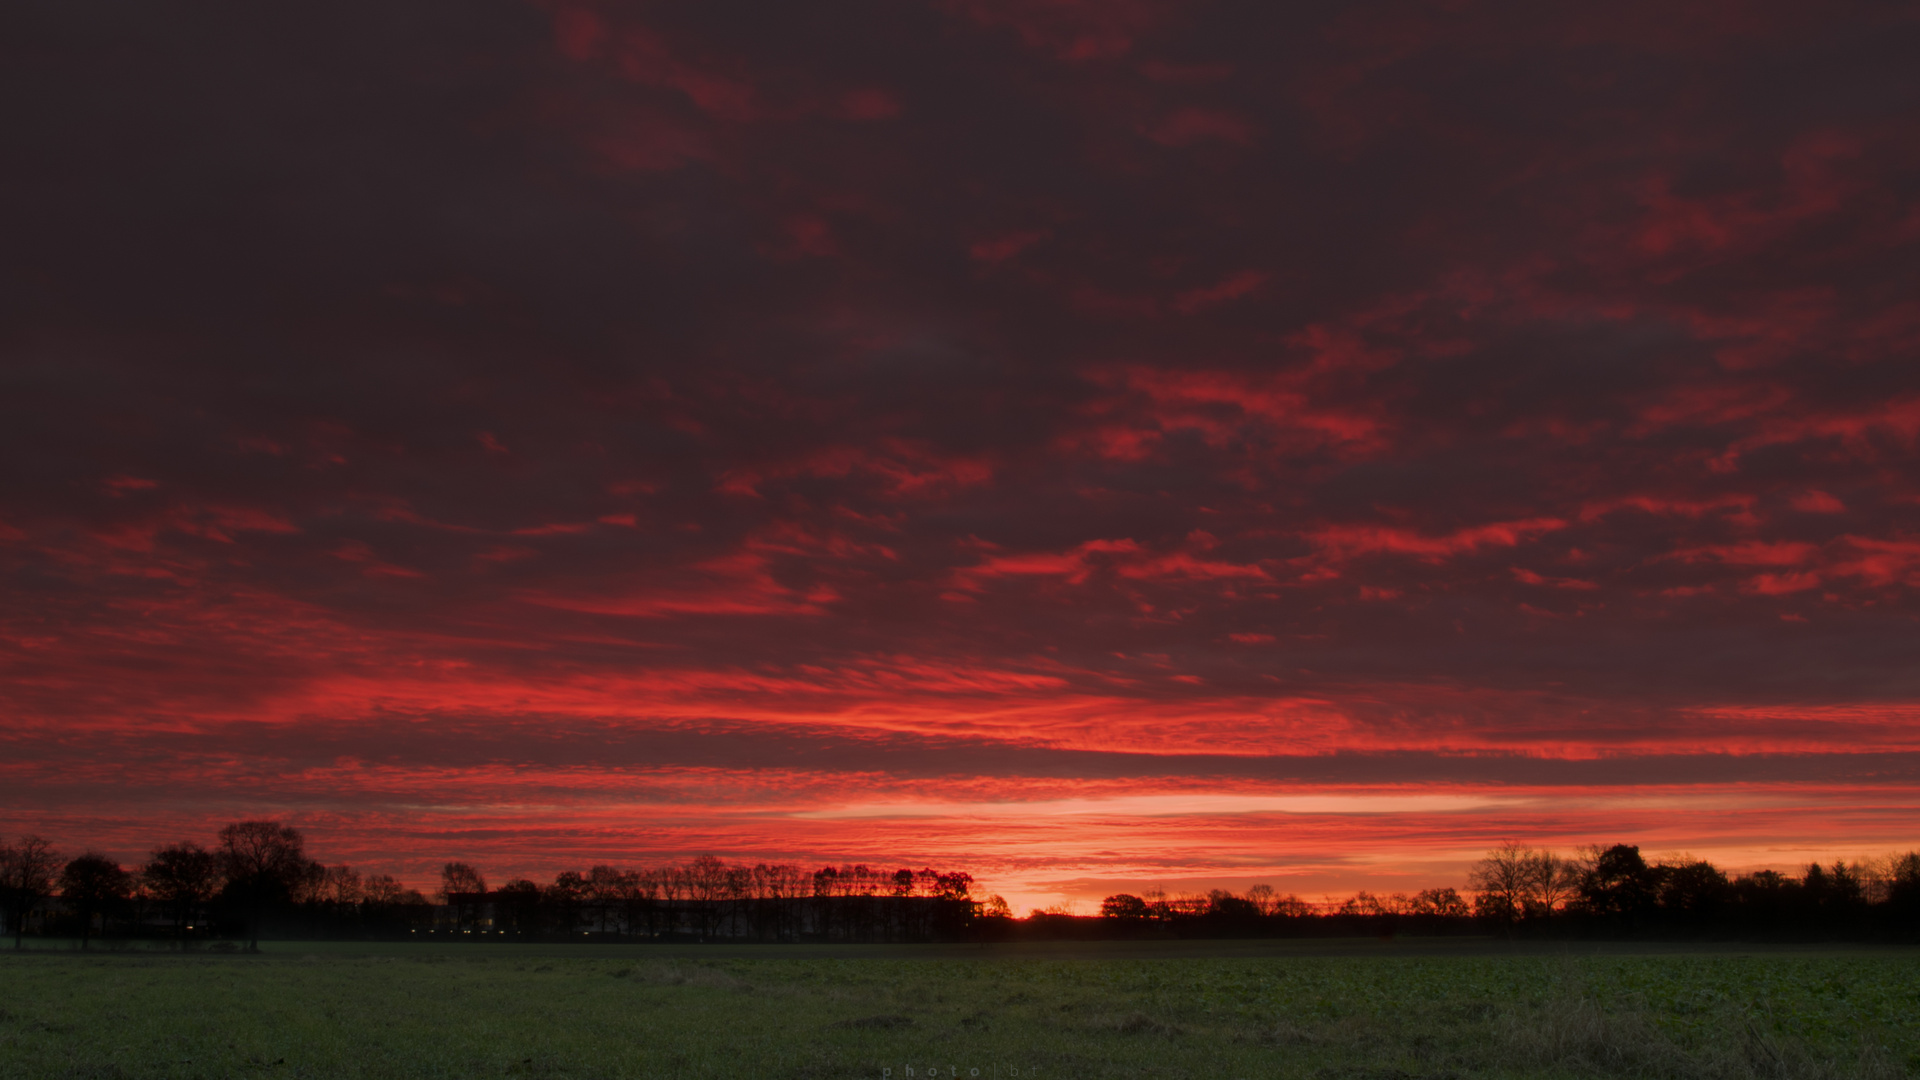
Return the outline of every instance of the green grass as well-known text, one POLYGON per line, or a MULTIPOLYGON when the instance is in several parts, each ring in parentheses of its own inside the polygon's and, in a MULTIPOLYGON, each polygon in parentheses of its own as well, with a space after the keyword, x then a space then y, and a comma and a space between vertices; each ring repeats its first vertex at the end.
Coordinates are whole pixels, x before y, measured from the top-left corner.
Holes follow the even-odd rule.
POLYGON ((261 956, 47 951, 0 955, 0 1077, 865 1077, 950 1076, 1026 1080, 1096 1077, 1298 1077, 1385 1080, 1424 1077, 1895 1077, 1920 1074, 1920 955, 1908 950, 1600 950, 1518 953, 1483 942, 1422 943, 1162 943, 968 947, 722 947, 274 944, 261 956))

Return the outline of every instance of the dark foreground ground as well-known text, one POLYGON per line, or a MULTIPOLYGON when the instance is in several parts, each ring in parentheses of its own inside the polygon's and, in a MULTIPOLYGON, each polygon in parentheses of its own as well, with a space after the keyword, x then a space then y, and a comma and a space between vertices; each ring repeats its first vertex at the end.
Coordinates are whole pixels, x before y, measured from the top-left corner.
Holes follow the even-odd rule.
POLYGON ((711 1077, 1050 1080, 1078 1077, 1297 1077, 1390 1080, 1453 1077, 1887 1078, 1920 1075, 1920 950, 1512 945, 1482 940, 1396 941, 1072 943, 984 946, 598 946, 269 944, 261 956, 50 950, 0 954, 0 1077, 711 1077))

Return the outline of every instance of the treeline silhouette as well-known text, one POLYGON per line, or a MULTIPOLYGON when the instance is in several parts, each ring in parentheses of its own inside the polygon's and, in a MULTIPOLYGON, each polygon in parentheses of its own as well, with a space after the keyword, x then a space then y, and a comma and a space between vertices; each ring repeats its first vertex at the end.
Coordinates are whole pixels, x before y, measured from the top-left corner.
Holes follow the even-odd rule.
POLYGON ((976 913, 970 874, 922 869, 883 870, 862 865, 828 866, 811 872, 790 864, 732 864, 708 855, 682 863, 631 870, 600 864, 583 873, 567 870, 545 886, 521 877, 492 890, 474 867, 454 861, 443 868, 441 891, 447 915, 431 932, 486 938, 590 938, 641 941, 675 940, 788 942, 803 941, 891 942, 953 940, 963 936, 976 913))
POLYGON ((1239 937, 1467 934, 1562 937, 1656 936, 1741 939, 1913 939, 1920 936, 1920 852, 1854 863, 1811 864, 1797 877, 1768 870, 1732 877, 1702 859, 1647 862, 1635 845, 1592 846, 1568 856, 1515 843, 1501 844, 1472 866, 1465 894, 1453 887, 1310 901, 1259 884, 1243 892, 1112 894, 1088 917, 1057 907, 1016 919, 1000 896, 975 897, 969 873, 843 865, 809 871, 790 864, 735 864, 708 856, 663 866, 565 871, 546 884, 519 877, 492 888, 477 867, 448 861, 431 898, 393 878, 313 861, 297 828, 258 819, 225 826, 209 848, 187 841, 162 847, 132 871, 92 850, 68 860, 39 836, 0 845, 0 917, 18 949, 29 934, 122 944, 142 937, 207 948, 256 948, 261 937, 494 941, 893 942, 1067 938, 1239 937))
POLYGON ((925 868, 885 870, 861 865, 829 866, 810 871, 790 864, 733 864, 708 855, 661 867, 627 868, 604 865, 560 873, 547 885, 519 877, 491 889, 479 870, 461 861, 444 864, 439 888, 431 898, 387 875, 363 875, 348 865, 329 866, 308 857, 300 831, 274 821, 242 821, 222 828, 212 848, 185 841, 154 850, 145 864, 131 871, 96 851, 65 860, 44 838, 29 836, 0 847, 0 916, 19 949, 27 933, 80 939, 83 948, 95 939, 171 938, 177 942, 255 948, 262 937, 489 941, 570 940, 629 941, 900 942, 962 939, 976 919, 1006 912, 998 896, 975 902, 970 874, 925 868))
POLYGON ((1257 885, 1241 896, 1225 890, 1183 896, 1115 894, 1104 899, 1098 917, 1081 919, 1065 912, 1035 912, 1058 935, 1211 937, 1420 933, 1560 937, 1671 937, 1745 939, 1912 939, 1920 936, 1920 853, 1911 852, 1866 862, 1810 863, 1798 877, 1769 870, 1731 876, 1705 860, 1689 858, 1649 863, 1635 845, 1589 846, 1570 856, 1510 842, 1495 848, 1470 868, 1467 895, 1451 887, 1379 896, 1363 891, 1345 899, 1311 902, 1257 885))

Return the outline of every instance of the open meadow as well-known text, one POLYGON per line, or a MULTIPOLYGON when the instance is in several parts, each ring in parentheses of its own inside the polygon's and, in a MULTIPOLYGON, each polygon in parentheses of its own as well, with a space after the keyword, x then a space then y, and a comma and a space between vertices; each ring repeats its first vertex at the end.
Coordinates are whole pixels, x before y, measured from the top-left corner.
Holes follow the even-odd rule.
POLYGON ((579 1077, 955 1078, 1188 1077, 1440 1078, 1445 1077, 1896 1077, 1920 1074, 1920 952, 1882 949, 1508 947, 1486 942, 1057 943, 1014 946, 666 946, 269 944, 262 955, 41 951, 0 955, 0 1077, 349 1077, 382 1078, 579 1077))

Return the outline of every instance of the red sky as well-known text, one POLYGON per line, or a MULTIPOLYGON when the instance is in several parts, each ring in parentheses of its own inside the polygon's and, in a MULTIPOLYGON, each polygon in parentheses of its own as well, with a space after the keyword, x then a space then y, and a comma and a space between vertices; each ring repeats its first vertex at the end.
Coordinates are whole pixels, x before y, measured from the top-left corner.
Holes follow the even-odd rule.
POLYGON ((1451 883, 1491 843, 1631 842, 1747 868, 1920 845, 1920 75, 1920 24, 1911 5, 1047 2, 598 4, 452 0, 213 6, 185 15, 126 0, 24 2, 0 13, 0 108, 11 146, 0 194, 0 824, 127 858, 242 816, 276 815, 306 828, 316 855, 426 882, 438 859, 466 857, 494 875, 693 856, 966 867, 1021 906, 1133 888, 1268 883, 1302 893, 1451 883))

